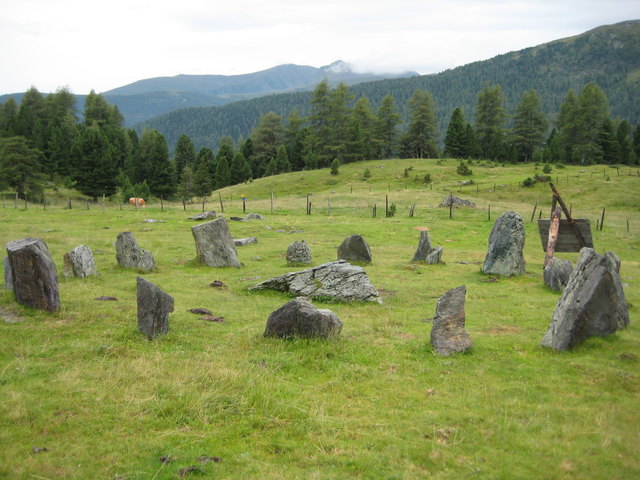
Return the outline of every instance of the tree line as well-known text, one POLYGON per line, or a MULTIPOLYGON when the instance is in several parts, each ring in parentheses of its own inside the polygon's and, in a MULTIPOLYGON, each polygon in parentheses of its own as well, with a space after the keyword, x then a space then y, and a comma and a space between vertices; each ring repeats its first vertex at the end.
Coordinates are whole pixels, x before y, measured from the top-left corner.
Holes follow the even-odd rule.
POLYGON ((437 106, 430 92, 417 88, 402 108, 407 110, 407 121, 403 121, 394 97, 387 93, 376 109, 365 96, 357 98, 345 84, 339 84, 333 89, 326 80, 317 84, 310 97, 307 116, 293 110, 285 120, 273 111, 260 116, 258 124, 246 139, 223 136, 215 152, 206 146, 197 150, 187 134, 180 135, 172 156, 165 138, 158 130, 146 129, 140 133, 123 127, 123 118, 118 109, 93 91, 87 96, 81 122, 75 112, 75 97, 65 88, 44 97, 33 87, 25 93, 19 106, 12 98, 0 106, 0 187, 11 186, 20 197, 41 198, 44 182, 51 181, 73 188, 94 199, 119 193, 124 201, 133 196, 178 198, 185 202, 195 197, 205 198, 212 190, 284 172, 320 168, 371 159, 452 157, 462 159, 477 158, 503 162, 538 162, 636 164, 640 158, 640 124, 633 130, 628 121, 611 118, 605 93, 596 83, 589 83, 579 92, 570 89, 563 100, 557 118, 551 119, 544 113, 536 90, 525 91, 512 113, 507 112, 505 96, 500 85, 486 86, 477 94, 473 122, 467 119, 463 107, 456 107, 451 114, 446 130, 442 133, 436 117, 437 106))

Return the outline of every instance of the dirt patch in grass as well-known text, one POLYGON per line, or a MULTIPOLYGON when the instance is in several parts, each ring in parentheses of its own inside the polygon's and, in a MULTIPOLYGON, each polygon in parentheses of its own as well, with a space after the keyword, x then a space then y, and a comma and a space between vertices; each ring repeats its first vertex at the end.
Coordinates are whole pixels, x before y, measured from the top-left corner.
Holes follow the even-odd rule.
POLYGON ((0 319, 8 323, 17 323, 25 320, 21 317, 7 309, 1 306, 0 307, 0 319))
POLYGON ((503 335, 516 334, 520 332, 520 327, 513 325, 502 325, 483 330, 483 334, 484 333, 491 335, 503 335))

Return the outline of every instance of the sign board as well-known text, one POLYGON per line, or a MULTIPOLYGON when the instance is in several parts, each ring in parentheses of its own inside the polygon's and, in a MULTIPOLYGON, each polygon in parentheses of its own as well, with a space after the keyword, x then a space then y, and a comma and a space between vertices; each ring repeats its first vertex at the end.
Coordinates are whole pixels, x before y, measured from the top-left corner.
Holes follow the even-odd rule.
MULTIPOLYGON (((594 248, 590 227, 590 223, 588 219, 574 219, 575 225, 580 232, 585 241, 586 245, 582 245, 574 230, 567 219, 561 219, 560 222, 558 236, 555 248, 555 252, 579 252, 583 246, 594 248)), ((549 233, 550 219, 541 219, 537 221, 543 250, 546 251, 549 238, 549 233)))

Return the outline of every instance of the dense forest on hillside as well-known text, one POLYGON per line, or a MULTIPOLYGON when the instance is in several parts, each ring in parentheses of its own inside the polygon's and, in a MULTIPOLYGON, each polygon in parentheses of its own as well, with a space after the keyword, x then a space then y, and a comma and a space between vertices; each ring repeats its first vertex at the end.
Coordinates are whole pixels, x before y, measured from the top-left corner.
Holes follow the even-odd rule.
MULTIPOLYGON (((513 112, 524 92, 535 89, 539 95, 543 111, 553 119, 558 112, 564 97, 569 89, 580 90, 589 82, 595 82, 603 89, 608 99, 612 115, 626 120, 635 126, 640 120, 640 21, 631 21, 609 26, 601 27, 581 35, 502 55, 489 60, 476 62, 437 74, 363 83, 350 87, 355 100, 367 96, 373 108, 377 108, 387 94, 393 95, 403 122, 408 119, 407 103, 416 90, 427 90, 433 95, 437 108, 437 119, 440 130, 444 131, 450 116, 456 107, 461 107, 469 118, 474 119, 476 95, 487 85, 501 85, 505 96, 507 112, 513 112)), ((310 93, 293 93, 268 96, 234 103, 220 107, 192 108, 169 113, 140 124, 136 127, 139 132, 146 127, 156 129, 164 134, 171 148, 182 134, 188 135, 197 147, 206 146, 214 149, 222 136, 229 135, 237 139, 247 137, 258 124, 259 116, 273 112, 285 117, 294 109, 304 116, 309 112, 310 93)))

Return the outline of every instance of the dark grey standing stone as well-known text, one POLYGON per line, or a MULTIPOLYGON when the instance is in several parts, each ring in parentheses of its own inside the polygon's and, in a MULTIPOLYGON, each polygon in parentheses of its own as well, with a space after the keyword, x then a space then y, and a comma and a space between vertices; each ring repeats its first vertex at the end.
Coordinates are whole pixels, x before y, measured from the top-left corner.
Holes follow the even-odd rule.
POLYGON ((312 260, 311 251, 309 246, 304 239, 300 241, 295 241, 287 247, 286 259, 289 264, 310 264, 312 260))
POLYGON ((258 241, 256 237, 246 237, 248 238, 233 239, 234 245, 237 246, 243 246, 255 243, 258 241))
POLYGON ((4 275, 4 279, 5 283, 4 286, 5 290, 12 291, 13 289, 13 282, 10 262, 8 257, 5 257, 4 262, 3 260, 4 275))
POLYGON ((463 352, 470 348, 472 343, 468 333, 464 330, 465 322, 465 310, 464 310, 466 290, 466 286, 463 285, 446 292, 439 300, 436 307, 436 314, 434 318, 430 335, 431 343, 437 353, 445 356, 454 353, 463 352))
POLYGON ((544 269, 543 274, 544 284, 553 290, 562 292, 567 284, 573 270, 571 262, 554 256, 549 263, 544 269))
POLYGON ((342 259, 320 265, 300 272, 292 272, 271 279, 254 286, 249 290, 274 290, 291 294, 295 296, 304 296, 314 298, 322 298, 327 297, 346 302, 355 301, 366 301, 382 303, 382 300, 362 267, 352 265, 342 259))
POLYGON ((336 315, 329 310, 316 308, 307 297, 297 297, 270 314, 268 318, 264 335, 266 337, 278 337, 283 338, 292 337, 329 339, 338 336, 342 328, 342 323, 336 315))
POLYGON ((428 264, 436 264, 440 262, 443 251, 443 248, 444 247, 440 246, 436 248, 431 250, 431 252, 427 255, 426 262, 428 264))
POLYGON ((338 248, 337 253, 338 259, 349 261, 371 263, 372 257, 370 247, 361 235, 352 235, 347 237, 338 248))
POLYGON ((549 327, 541 343, 543 346, 558 350, 567 350, 574 347, 590 336, 605 336, 625 327, 629 324, 628 308, 619 275, 617 271, 614 257, 597 254, 593 249, 584 247, 580 252, 580 256, 553 314, 549 327))
POLYGON ((522 216, 516 212, 510 211, 501 215, 495 222, 491 231, 488 242, 488 251, 482 269, 483 273, 510 276, 524 274, 526 267, 523 252, 525 241, 525 237, 524 222, 522 216))
POLYGON ((432 248, 430 236, 428 231, 421 231, 418 246, 413 258, 412 261, 425 261, 430 252, 431 254, 432 248))
POLYGON ((64 255, 63 272, 63 276, 68 277, 76 276, 82 278, 89 276, 94 276, 98 274, 92 251, 88 246, 80 245, 64 255))
POLYGON ((159 335, 167 334, 169 329, 168 324, 168 314, 174 311, 174 300, 172 296, 166 293, 154 284, 146 280, 141 277, 137 277, 137 314, 139 331, 146 335, 149 340, 159 335))
POLYGON ((223 217, 218 219, 198 225, 192 227, 191 230, 195 241, 197 256, 200 262, 211 267, 242 267, 237 257, 237 250, 229 230, 227 222, 223 217))
POLYGON ((9 242, 6 247, 9 261, 14 293, 17 301, 26 306, 52 312, 60 310, 60 304, 57 271, 46 244, 42 239, 27 238, 9 242))
POLYGON ((155 267, 155 263, 153 255, 148 251, 139 247, 137 242, 132 232, 119 232, 115 245, 116 249, 116 256, 118 264, 126 268, 135 268, 144 271, 152 271, 155 267))

